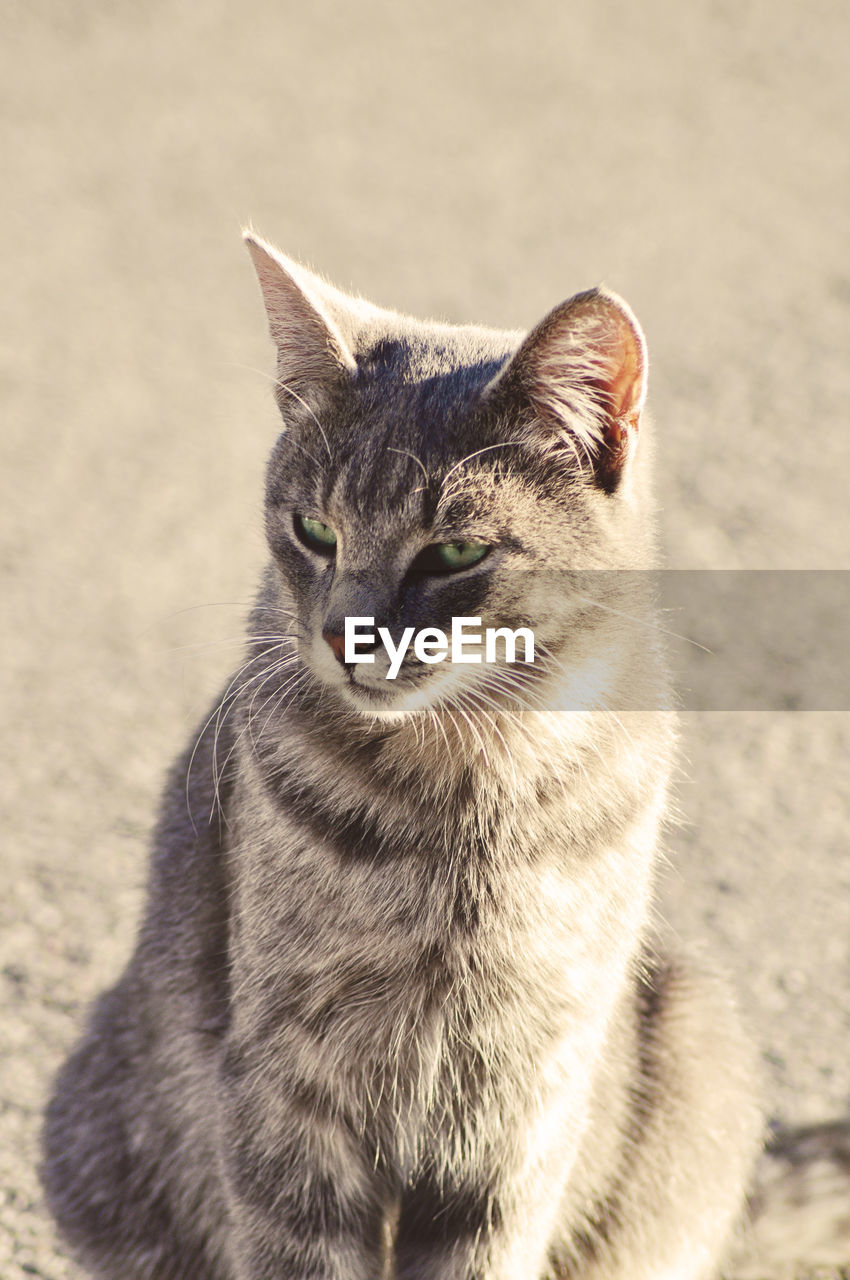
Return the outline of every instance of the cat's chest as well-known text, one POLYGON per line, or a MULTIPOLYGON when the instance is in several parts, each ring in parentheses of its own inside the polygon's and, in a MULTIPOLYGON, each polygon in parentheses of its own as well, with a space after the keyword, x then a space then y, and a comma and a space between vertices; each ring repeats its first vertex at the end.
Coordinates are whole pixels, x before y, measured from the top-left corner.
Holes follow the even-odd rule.
POLYGON ((617 839, 573 844, 559 830, 554 809, 550 822, 502 825, 431 813, 426 819, 400 804, 395 813, 318 802, 308 786, 289 784, 284 792, 252 786, 239 796, 228 855, 233 883, 230 943, 237 1036, 263 1045, 284 1075, 292 1063, 313 1062, 328 1080, 387 1073, 392 1080, 416 1079, 419 1104, 466 1062, 473 1076, 482 1062, 499 1060, 507 1043, 515 1047, 518 1074, 544 1061, 565 1038, 580 1049, 596 1035, 643 918, 653 831, 619 826, 617 839))
POLYGON ((487 856, 472 846, 415 848, 388 859, 340 859, 337 850, 282 837, 279 828, 265 840, 255 833, 251 866, 238 882, 231 925, 231 959, 240 1000, 239 1016, 275 1025, 277 1035, 289 1024, 299 1036, 362 1060, 385 1056, 387 1045, 414 1045, 420 1058, 426 1041, 493 1044, 505 1036, 545 1040, 572 1019, 585 1020, 633 936, 642 914, 645 878, 630 852, 619 847, 599 851, 594 859, 572 863, 487 856))

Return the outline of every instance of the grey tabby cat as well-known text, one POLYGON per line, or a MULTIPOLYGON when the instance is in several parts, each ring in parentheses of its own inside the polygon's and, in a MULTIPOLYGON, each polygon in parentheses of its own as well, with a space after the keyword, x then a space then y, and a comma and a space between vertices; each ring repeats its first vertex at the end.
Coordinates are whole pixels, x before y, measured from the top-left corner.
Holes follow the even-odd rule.
POLYGON ((43 1179, 60 1228, 92 1274, 105 1280, 490 1280, 692 1280, 713 1275, 758 1149, 761 1120, 752 1089, 751 1055, 722 986, 661 952, 648 924, 673 732, 644 573, 654 558, 642 414, 646 385, 645 340, 628 306, 606 290, 584 292, 555 308, 529 335, 420 323, 344 295, 248 234, 279 359, 278 396, 286 427, 269 461, 265 511, 271 559, 251 621, 247 661, 170 777, 154 847, 148 902, 135 953, 118 985, 99 999, 84 1039, 64 1067, 47 1114, 43 1179), (473 616, 494 627, 534 629, 535 663, 424 663, 409 651, 394 682, 378 645, 372 663, 345 660, 345 618, 370 617, 393 637, 473 616))

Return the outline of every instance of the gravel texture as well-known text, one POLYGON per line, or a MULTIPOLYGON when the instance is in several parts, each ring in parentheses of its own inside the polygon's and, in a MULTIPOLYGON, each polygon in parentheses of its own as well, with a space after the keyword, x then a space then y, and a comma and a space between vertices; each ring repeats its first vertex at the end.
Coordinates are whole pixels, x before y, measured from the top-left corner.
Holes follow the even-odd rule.
MULTIPOLYGON (((262 560, 261 468, 276 431, 264 317, 238 228, 245 221, 340 284, 410 313, 529 327, 562 297, 602 280, 628 297, 649 334, 663 537, 669 564, 683 569, 849 569, 850 367, 846 54, 850 29, 847 0, 696 0, 694 4, 527 1, 522 5, 376 2, 147 4, 6 0, 0 81, 4 193, 0 214, 7 264, 0 306, 2 399, 3 801, 0 1059, 0 1276, 79 1280, 42 1209, 35 1171, 39 1117, 49 1080, 75 1036, 87 1001, 117 974, 130 948, 143 885, 146 837, 165 767, 237 655, 241 620, 262 560)), ((690 712, 684 720, 678 824, 671 828, 661 910, 683 941, 700 945, 731 971, 761 1047, 773 1113, 796 1125, 850 1112, 850 863, 848 837, 850 715, 846 705, 827 710, 690 712)), ((788 579, 789 609, 806 608, 801 578, 788 579)))

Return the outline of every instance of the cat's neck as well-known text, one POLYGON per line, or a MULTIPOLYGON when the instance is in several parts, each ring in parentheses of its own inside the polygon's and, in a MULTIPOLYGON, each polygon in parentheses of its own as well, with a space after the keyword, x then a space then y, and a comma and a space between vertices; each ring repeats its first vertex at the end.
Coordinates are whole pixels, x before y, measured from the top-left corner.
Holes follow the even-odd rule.
POLYGON ((351 805, 364 804, 374 813, 383 813, 408 829, 433 830, 448 822, 457 825, 473 815, 506 833, 545 801, 557 801, 566 828, 580 841, 602 820, 607 821, 614 811, 633 811, 666 772, 673 734, 672 719, 657 713, 545 712, 528 709, 486 720, 436 713, 393 723, 370 720, 335 706, 327 699, 306 705, 290 702, 281 721, 266 726, 259 736, 250 738, 251 766, 271 789, 349 797, 351 805))

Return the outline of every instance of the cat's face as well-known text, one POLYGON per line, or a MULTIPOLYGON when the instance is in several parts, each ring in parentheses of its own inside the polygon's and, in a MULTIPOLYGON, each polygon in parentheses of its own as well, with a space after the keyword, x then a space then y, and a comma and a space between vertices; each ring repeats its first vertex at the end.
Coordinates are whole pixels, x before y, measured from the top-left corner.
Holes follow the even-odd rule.
POLYGON ((609 295, 585 294, 555 312, 528 338, 491 331, 423 325, 347 300, 257 242, 250 241, 279 353, 279 401, 286 426, 269 465, 265 513, 276 597, 269 607, 297 638, 299 660, 315 681, 362 715, 386 721, 443 705, 462 715, 473 707, 543 703, 547 679, 594 657, 587 627, 576 624, 588 611, 581 591, 571 587, 583 572, 632 566, 643 552, 629 462, 644 392, 645 366, 640 333, 629 311, 609 295), (504 634, 486 637, 501 628, 517 635, 512 644, 504 634))

